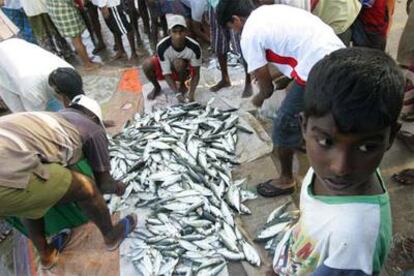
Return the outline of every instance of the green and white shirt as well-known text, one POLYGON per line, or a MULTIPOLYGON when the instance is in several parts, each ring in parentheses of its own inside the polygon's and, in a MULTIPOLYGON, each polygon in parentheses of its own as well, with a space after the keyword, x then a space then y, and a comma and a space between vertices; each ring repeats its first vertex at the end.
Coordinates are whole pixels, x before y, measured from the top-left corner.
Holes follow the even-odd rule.
POLYGON ((384 189, 384 194, 374 195, 348 196, 317 196, 312 194, 312 187, 315 177, 312 167, 308 172, 303 182, 300 199, 300 207, 301 215, 299 220, 292 230, 287 232, 276 249, 273 265, 275 272, 281 275, 369 275, 379 273, 385 261, 389 248, 392 235, 392 226, 389 196, 379 172, 376 173, 384 189))

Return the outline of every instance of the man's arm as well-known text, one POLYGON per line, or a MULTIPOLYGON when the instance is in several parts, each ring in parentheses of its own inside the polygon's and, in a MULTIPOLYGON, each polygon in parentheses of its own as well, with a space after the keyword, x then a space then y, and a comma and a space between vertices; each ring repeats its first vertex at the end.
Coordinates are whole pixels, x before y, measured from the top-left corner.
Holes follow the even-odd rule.
POLYGON ((208 34, 202 31, 202 26, 201 22, 196 22, 198 21, 191 20, 191 29, 198 38, 200 38, 205 41, 205 42, 210 43, 210 38, 208 34))
POLYGON ((194 75, 191 79, 190 83, 189 98, 190 102, 194 101, 194 94, 197 87, 199 83, 200 77, 200 67, 194 67, 195 74, 194 75))
POLYGON ((272 94, 274 90, 274 88, 271 75, 266 64, 266 65, 263 66, 255 70, 254 73, 255 79, 257 80, 259 87, 259 93, 254 97, 252 101, 255 106, 260 107, 263 103, 265 99, 269 98, 272 94))

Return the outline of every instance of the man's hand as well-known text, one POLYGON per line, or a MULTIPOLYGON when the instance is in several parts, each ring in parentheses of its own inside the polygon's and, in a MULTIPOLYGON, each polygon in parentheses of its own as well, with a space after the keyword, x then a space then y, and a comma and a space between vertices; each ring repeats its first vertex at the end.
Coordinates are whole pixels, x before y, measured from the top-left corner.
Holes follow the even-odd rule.
POLYGON ((263 105, 265 98, 264 96, 263 98, 263 94, 262 96, 260 92, 259 94, 255 95, 252 100, 253 105, 257 107, 261 107, 263 105))

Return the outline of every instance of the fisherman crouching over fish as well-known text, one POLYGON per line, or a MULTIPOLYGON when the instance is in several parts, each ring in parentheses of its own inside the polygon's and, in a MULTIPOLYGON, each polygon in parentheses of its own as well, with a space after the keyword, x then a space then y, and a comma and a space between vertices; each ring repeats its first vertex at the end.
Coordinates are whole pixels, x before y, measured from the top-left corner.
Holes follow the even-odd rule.
POLYGON ((111 251, 117 249, 126 236, 134 229, 137 223, 137 218, 134 214, 126 216, 113 226, 109 211, 103 198, 102 193, 122 195, 125 191, 124 185, 114 180, 110 174, 110 162, 108 150, 108 142, 103 124, 101 111, 97 102, 83 95, 79 95, 72 99, 71 94, 64 90, 57 77, 52 79, 51 84, 60 95, 64 97, 65 105, 72 100, 70 106, 56 113, 48 112, 28 112, 11 114, 0 118, 0 156, 3 162, 0 168, 0 217, 7 216, 15 216, 21 219, 28 230, 29 236, 39 253, 43 269, 50 269, 57 263, 59 253, 67 242, 67 239, 57 246, 52 243, 47 243, 45 236, 44 216, 48 210, 56 205, 76 202, 88 218, 96 224, 103 236, 107 249, 111 251), (78 172, 70 167, 85 157, 94 172, 95 181, 78 172))

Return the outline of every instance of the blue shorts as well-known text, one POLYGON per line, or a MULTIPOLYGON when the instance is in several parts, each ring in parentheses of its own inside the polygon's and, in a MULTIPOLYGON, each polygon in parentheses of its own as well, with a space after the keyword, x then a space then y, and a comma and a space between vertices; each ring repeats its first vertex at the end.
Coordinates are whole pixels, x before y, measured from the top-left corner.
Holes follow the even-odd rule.
POLYGON ((276 113, 276 115, 273 121, 273 133, 272 138, 274 146, 288 147, 295 148, 301 146, 302 142, 302 136, 299 117, 299 114, 304 111, 304 87, 300 85, 295 81, 294 81, 280 107, 276 113))

